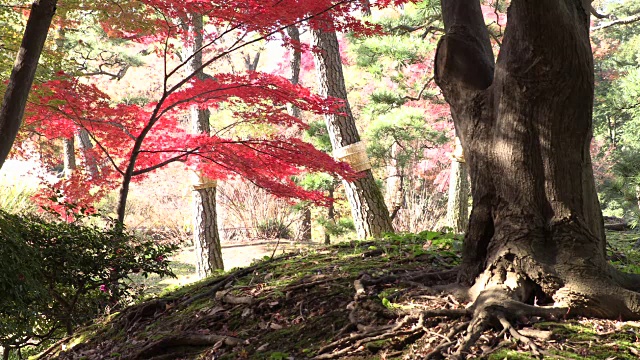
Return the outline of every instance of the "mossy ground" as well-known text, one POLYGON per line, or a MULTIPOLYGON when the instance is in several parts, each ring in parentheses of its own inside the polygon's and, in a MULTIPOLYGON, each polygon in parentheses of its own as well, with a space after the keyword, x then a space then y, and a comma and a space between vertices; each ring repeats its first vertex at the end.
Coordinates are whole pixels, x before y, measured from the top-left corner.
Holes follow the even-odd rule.
MULTIPOLYGON (((330 351, 322 348, 337 340, 356 336, 363 329, 353 328, 350 317, 358 316, 358 323, 373 328, 381 328, 401 321, 403 310, 464 307, 453 298, 433 296, 424 285, 405 281, 385 282, 367 288, 359 305, 364 311, 355 315, 351 308, 356 291, 354 281, 365 276, 376 279, 407 274, 437 272, 455 267, 459 260, 457 249, 460 240, 448 234, 425 232, 419 235, 395 235, 374 241, 354 241, 284 256, 256 264, 247 270, 237 270, 178 289, 129 308, 116 315, 78 332, 64 347, 60 345, 45 358, 79 359, 303 359, 338 351, 340 347, 330 351), (231 345, 225 342, 224 336, 242 340, 239 344, 231 345)), ((549 359, 635 359, 640 357, 640 341, 636 335, 637 323, 580 319, 545 323, 540 319, 529 319, 517 327, 537 330, 551 334, 544 340, 533 338, 549 359)), ((415 324, 409 324, 398 335, 364 342, 358 349, 333 358, 352 359, 424 359, 450 326, 458 321, 444 318, 434 318, 424 321, 424 330, 413 331, 415 324)), ((533 359, 525 347, 500 333, 500 328, 487 331, 473 350, 475 356, 490 359, 533 359)), ((446 283, 450 280, 431 280, 429 286, 446 283)), ((613 246, 629 243, 628 239, 620 239, 613 246)), ((637 256, 631 252, 627 259, 637 256)))

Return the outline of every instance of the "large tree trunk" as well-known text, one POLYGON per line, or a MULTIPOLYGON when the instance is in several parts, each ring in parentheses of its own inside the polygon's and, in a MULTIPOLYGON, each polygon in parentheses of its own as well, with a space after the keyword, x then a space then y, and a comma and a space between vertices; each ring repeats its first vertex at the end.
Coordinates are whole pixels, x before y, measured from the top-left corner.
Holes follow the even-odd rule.
MULTIPOLYGON (((339 49, 339 45, 335 31, 326 31, 313 29, 313 45, 321 50, 313 53, 319 84, 319 93, 323 96, 329 96, 345 100, 342 110, 345 115, 331 114, 325 116, 327 128, 334 151, 360 142, 360 137, 348 102, 339 49)), ((351 182, 343 181, 347 198, 350 204, 355 225, 358 235, 362 238, 375 237, 384 232, 393 232, 393 226, 382 194, 377 185, 370 169, 361 170, 361 178, 351 182)))
POLYGON ((10 77, 0 111, 0 169, 4 163, 13 145, 16 136, 21 124, 28 95, 32 85, 38 63, 48 32, 50 25, 56 9, 57 0, 35 0, 32 5, 20 48, 10 77))
POLYGON ((589 2, 578 0, 544 0, 538 1, 512 0, 508 13, 508 23, 496 66, 478 0, 442 0, 446 34, 440 41, 436 57, 435 78, 451 108, 456 128, 461 140, 471 177, 473 204, 468 231, 463 244, 463 263, 459 279, 473 285, 470 294, 477 302, 499 293, 514 299, 527 302, 549 303, 570 308, 572 314, 593 315, 610 318, 640 318, 640 297, 629 289, 638 289, 637 277, 623 276, 612 270, 606 260, 603 221, 594 183, 589 147, 592 135, 593 63, 589 39, 589 2))
POLYGON ((203 278, 211 274, 212 271, 224 268, 217 222, 216 205, 216 187, 208 187, 194 190, 194 222, 193 227, 194 245, 197 262, 196 267, 198 277, 203 278))
POLYGON ((466 164, 464 160, 462 149, 458 137, 456 137, 456 143, 454 152, 451 163, 447 209, 447 226, 451 227, 453 232, 458 233, 463 233, 467 228, 469 215, 468 211, 469 191, 468 172, 466 164))
MULTIPOLYGON (((220 238, 217 224, 216 203, 216 182, 208 180, 198 176, 194 187, 193 196, 194 210, 193 235, 197 264, 197 273, 200 278, 208 276, 215 270, 224 268, 221 250, 220 238)), ((185 58, 192 54, 194 55, 187 68, 191 72, 195 71, 202 66, 202 54, 201 50, 203 43, 203 15, 193 14, 190 17, 189 33, 193 35, 194 39, 191 50, 185 58)), ((190 109, 190 116, 193 133, 210 134, 209 110, 198 109, 196 105, 190 109)), ((200 70, 196 77, 202 80, 205 75, 200 70)))

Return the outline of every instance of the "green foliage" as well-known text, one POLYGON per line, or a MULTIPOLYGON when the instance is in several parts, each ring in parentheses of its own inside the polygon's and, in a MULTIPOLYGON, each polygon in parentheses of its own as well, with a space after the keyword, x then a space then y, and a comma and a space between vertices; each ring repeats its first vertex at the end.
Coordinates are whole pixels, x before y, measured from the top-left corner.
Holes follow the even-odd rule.
MULTIPOLYGON (((634 24, 626 26, 614 26, 592 33, 592 40, 594 45, 595 71, 594 134, 608 161, 614 164, 613 167, 605 169, 599 185, 600 196, 605 207, 605 213, 637 220, 638 214, 636 187, 640 182, 640 140, 637 135, 640 131, 640 71, 638 64, 640 57, 640 27, 634 24)), ((619 18, 638 13, 640 9, 640 3, 633 1, 607 1, 600 4, 602 13, 615 14, 619 18)), ((596 162, 603 161, 596 157, 596 162)))
POLYGON ((263 222, 262 222, 257 225, 257 231, 259 236, 265 238, 269 238, 290 239, 292 236, 291 228, 280 219, 269 219, 263 222))
MULTIPOLYGON (((444 144, 449 140, 447 133, 433 130, 424 120, 424 111, 418 108, 402 107, 390 111, 373 119, 365 134, 367 138, 373 140, 368 142, 368 152, 372 160, 379 165, 390 159, 390 150, 393 143, 404 144, 408 144, 417 142, 430 144, 432 146, 444 144)), ((422 147, 402 146, 403 151, 400 151, 394 156, 398 166, 402 168, 408 166, 410 161, 416 161, 424 158, 424 151, 422 147)))
POLYGON ((328 153, 332 151, 332 147, 327 129, 325 123, 322 121, 314 121, 309 124, 309 127, 306 131, 306 140, 310 141, 316 148, 323 151, 328 153))
POLYGON ((640 274, 640 234, 634 231, 630 232, 608 231, 606 235, 608 244, 607 255, 610 260, 615 267, 625 272, 640 274))
POLYGON ((355 231, 355 226, 352 218, 341 217, 337 221, 329 220, 325 218, 321 218, 317 219, 318 223, 322 226, 329 235, 334 236, 342 236, 350 232, 355 231))
MULTIPOLYGON (((137 239, 118 226, 103 228, 83 225, 82 222, 93 216, 85 214, 76 215, 76 221, 70 223, 58 220, 51 221, 36 215, 18 215, 0 211, 0 289, 3 295, 0 299, 0 345, 7 347, 16 347, 34 339, 45 340, 62 332, 71 333, 75 327, 89 321, 109 307, 112 311, 136 291, 127 276, 132 273, 172 276, 167 256, 177 249, 175 245, 157 245, 151 241, 137 239)), ((69 210, 77 210, 75 206, 69 205, 69 210)))
POLYGON ((462 243, 462 236, 448 231, 440 232, 427 230, 417 233, 387 233, 382 237, 389 242, 392 250, 398 249, 406 252, 408 249, 413 257, 427 255, 450 258, 459 260, 462 243))
POLYGON ((325 173, 315 173, 306 175, 298 180, 299 185, 308 190, 327 191, 334 189, 336 185, 336 181, 333 176, 325 173))

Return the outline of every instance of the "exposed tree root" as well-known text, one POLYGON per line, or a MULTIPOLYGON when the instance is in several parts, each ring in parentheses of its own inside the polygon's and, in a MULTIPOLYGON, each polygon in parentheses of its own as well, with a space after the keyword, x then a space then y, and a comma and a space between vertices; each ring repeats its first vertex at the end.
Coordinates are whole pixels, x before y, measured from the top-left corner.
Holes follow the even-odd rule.
POLYGON ((173 349, 186 346, 190 347, 219 346, 223 345, 232 346, 236 346, 244 343, 244 340, 237 338, 212 334, 183 334, 176 336, 170 336, 151 343, 143 347, 136 355, 131 358, 136 359, 150 359, 156 357, 157 355, 166 356, 173 349))
MULTIPOLYGON (((314 359, 331 359, 367 352, 367 344, 387 339, 402 339, 416 335, 429 338, 431 348, 425 358, 430 359, 450 358, 455 359, 466 359, 487 329, 502 327, 502 332, 526 346, 534 356, 540 356, 542 352, 533 340, 519 331, 514 325, 515 321, 532 317, 554 320, 568 316, 569 309, 565 307, 528 305, 518 300, 521 292, 508 289, 502 286, 495 286, 480 292, 473 303, 465 308, 435 308, 417 311, 414 309, 410 310, 396 309, 396 316, 404 315, 392 326, 365 326, 360 323, 362 317, 360 312, 364 310, 375 311, 366 307, 371 294, 376 294, 375 287, 392 283, 400 283, 413 275, 403 275, 386 276, 374 279, 365 274, 353 283, 355 291, 354 298, 350 306, 350 323, 338 333, 338 339, 320 349, 314 359), (432 319, 431 324, 438 318, 457 319, 468 319, 450 327, 445 333, 433 331, 432 326, 426 326, 425 321, 432 319), (346 336, 346 333, 354 330, 359 331, 346 336)), ((432 297, 435 302, 447 297, 432 297)), ((507 346, 504 341, 496 346, 507 346)))

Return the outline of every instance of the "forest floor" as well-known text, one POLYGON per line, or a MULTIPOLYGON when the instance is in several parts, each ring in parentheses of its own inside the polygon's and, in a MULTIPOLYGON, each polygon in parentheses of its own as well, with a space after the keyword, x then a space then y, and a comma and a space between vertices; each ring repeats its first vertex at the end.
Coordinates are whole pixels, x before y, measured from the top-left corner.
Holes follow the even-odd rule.
MULTIPOLYGON (((433 292, 433 286, 453 281, 459 258, 460 240, 450 234, 424 232, 417 235, 393 235, 381 240, 347 242, 331 246, 303 249, 262 261, 170 291, 99 320, 52 348, 41 358, 52 359, 300 359, 417 359, 439 358, 434 349, 448 357, 450 348, 462 340, 468 319, 464 316, 446 317, 441 315, 460 314, 465 305, 451 296, 442 296, 433 292)), ((526 336, 534 344, 516 340, 512 333, 498 326, 485 332, 469 351, 468 358, 507 359, 530 359, 544 357, 550 359, 638 359, 640 355, 640 323, 576 318, 548 320, 537 318, 524 318, 515 324, 518 334, 526 336), (532 349, 536 349, 541 354, 533 357, 532 349)), ((611 243, 610 256, 615 265, 627 270, 638 271, 640 256, 637 247, 640 234, 635 232, 615 232, 608 235, 611 243)))

